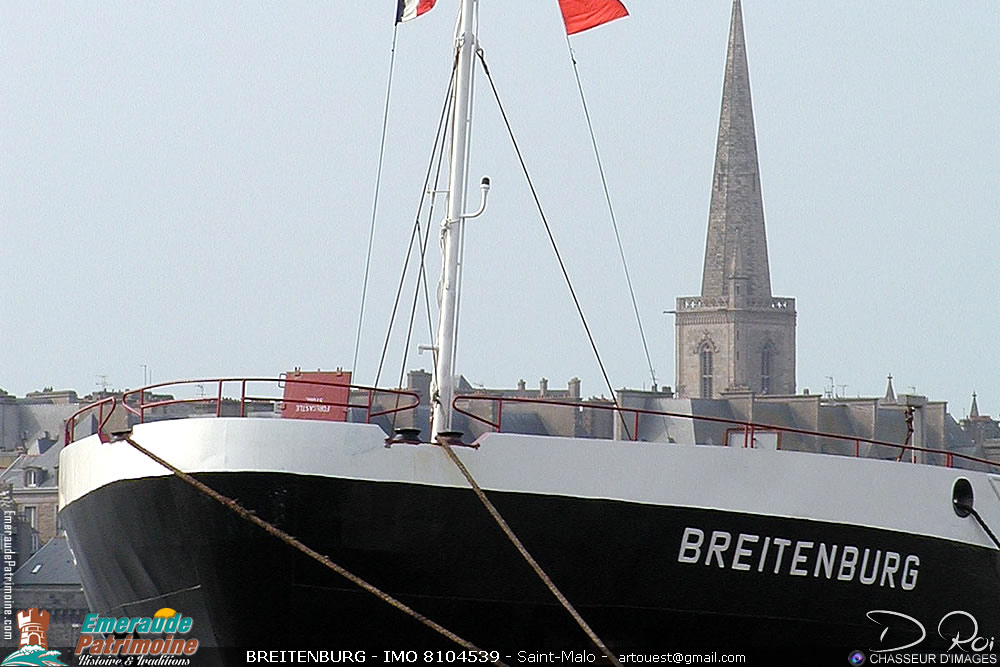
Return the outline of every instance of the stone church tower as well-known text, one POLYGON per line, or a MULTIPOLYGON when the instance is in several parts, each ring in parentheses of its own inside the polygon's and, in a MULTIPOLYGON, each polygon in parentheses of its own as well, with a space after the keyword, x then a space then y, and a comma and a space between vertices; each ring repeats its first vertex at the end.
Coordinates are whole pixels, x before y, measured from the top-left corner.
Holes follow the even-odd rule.
POLYGON ((740 0, 734 0, 728 45, 701 292, 700 296, 678 297, 676 304, 676 390, 684 397, 719 398, 724 392, 752 392, 760 394, 795 394, 795 299, 772 296, 771 290, 757 152, 740 0))

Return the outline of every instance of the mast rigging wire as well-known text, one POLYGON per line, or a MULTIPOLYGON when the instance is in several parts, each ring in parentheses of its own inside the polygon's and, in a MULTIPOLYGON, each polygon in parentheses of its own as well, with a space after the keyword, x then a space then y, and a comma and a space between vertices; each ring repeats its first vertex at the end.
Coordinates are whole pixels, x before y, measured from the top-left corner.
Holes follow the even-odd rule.
POLYGON ((541 220, 572 298, 606 384, 611 394, 610 399, 615 407, 627 439, 632 439, 629 427, 623 415, 605 366, 599 352, 593 335, 585 316, 580 302, 540 201, 538 193, 528 171, 527 166, 495 84, 481 49, 477 54, 491 88, 528 185, 541 220))
MULTIPOLYGON (((398 386, 402 387, 407 363, 409 350, 421 285, 424 287, 424 294, 427 307, 427 320, 430 336, 430 340, 434 340, 433 323, 427 290, 427 282, 425 258, 430 236, 436 201, 435 197, 431 197, 431 202, 428 210, 426 231, 422 230, 419 216, 415 222, 415 231, 418 238, 422 238, 419 248, 419 256, 420 260, 411 307, 399 376, 398 386)), ((437 191, 444 159, 444 140, 437 144, 437 166, 435 170, 434 190, 437 191)), ((392 412, 391 432, 395 431, 397 412, 392 412)), ((437 351, 432 348, 434 364, 436 369, 437 351)), ((400 396, 396 394, 396 407, 399 407, 400 396)), ((450 94, 448 106, 450 107, 450 94)), ((446 109, 445 115, 450 111, 446 109)))
POLYGON ((582 104, 601 178, 603 189, 623 268, 643 348, 654 390, 657 384, 656 377, 643 327, 627 262, 610 194, 605 171, 599 150, 589 110, 584 93, 575 54, 568 33, 566 39, 582 104))
POLYGON ((443 129, 451 103, 451 92, 454 85, 457 69, 458 60, 456 54, 447 92, 439 121, 438 129, 427 167, 423 189, 419 202, 410 241, 408 247, 387 330, 375 380, 372 386, 377 386, 383 369, 404 283, 413 249, 414 239, 417 238, 420 215, 427 197, 427 192, 434 166, 434 157, 438 151, 439 142, 442 142, 443 129))
POLYGON ((351 370, 356 376, 357 363, 365 309, 376 221, 387 133, 387 128, 392 86, 398 29, 398 21, 393 28, 389 70, 385 100, 374 196, 373 201, 367 252, 357 330, 351 370))

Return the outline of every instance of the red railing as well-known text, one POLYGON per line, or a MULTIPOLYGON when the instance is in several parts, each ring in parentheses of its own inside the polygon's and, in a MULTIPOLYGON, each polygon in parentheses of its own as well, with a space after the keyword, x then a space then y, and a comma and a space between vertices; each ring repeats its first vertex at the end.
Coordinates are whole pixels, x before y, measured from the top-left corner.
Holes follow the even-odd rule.
POLYGON ((91 414, 96 410, 98 414, 98 425, 96 432, 101 433, 104 427, 114 411, 118 400, 114 397, 109 397, 99 401, 89 404, 81 408, 72 414, 67 420, 64 427, 64 443, 67 444, 75 441, 75 431, 76 425, 82 415, 91 414), (111 407, 105 411, 106 405, 111 407))
POLYGON ((856 436, 821 432, 784 426, 751 422, 725 418, 619 406, 614 404, 552 399, 528 398, 482 395, 459 395, 454 397, 453 410, 487 426, 498 432, 502 432, 503 404, 508 403, 559 406, 576 410, 587 409, 615 412, 619 417, 629 440, 638 441, 639 421, 641 416, 671 417, 740 427, 744 433, 743 448, 754 448, 754 435, 758 432, 776 432, 780 435, 786 433, 843 441, 854 444, 854 456, 861 458, 861 443, 895 448, 900 452, 896 460, 901 460, 904 453, 908 452, 940 455, 944 458, 946 467, 953 467, 955 458, 988 466, 1000 470, 1000 464, 986 459, 951 451, 869 439, 856 436), (496 405, 496 418, 495 422, 460 407, 460 401, 490 401, 496 405))
MULTIPOLYGON (((248 405, 272 404, 303 404, 348 409, 364 409, 365 423, 370 423, 373 418, 408 411, 416 408, 420 401, 418 393, 404 390, 380 388, 315 380, 284 378, 219 378, 165 382, 150 385, 124 392, 120 398, 121 406, 140 423, 145 422, 147 414, 150 410, 172 406, 190 404, 214 405, 214 413, 217 418, 223 416, 223 405, 239 405, 238 415, 226 415, 246 417, 248 405), (275 383, 279 388, 286 384, 296 384, 347 389, 347 401, 310 400, 289 398, 282 396, 264 396, 248 394, 248 384, 275 383), (216 387, 215 395, 190 398, 161 398, 153 401, 153 391, 184 386, 207 386, 216 387), (224 390, 234 383, 238 383, 239 396, 227 396, 224 390), (376 400, 379 395, 388 395, 391 408, 380 407, 376 400), (363 402, 352 402, 351 393, 362 394, 366 397, 363 402)), ((81 417, 96 410, 99 414, 98 434, 102 432, 120 400, 112 396, 81 408, 66 421, 65 443, 74 441, 75 427, 81 417)), ((183 418, 192 415, 178 414, 172 418, 183 418)))
MULTIPOLYGON (((147 410, 183 404, 214 404, 215 416, 223 416, 223 405, 239 403, 239 417, 246 417, 248 404, 269 403, 273 405, 284 403, 318 405, 349 409, 365 409, 365 422, 370 423, 373 418, 413 410, 420 404, 419 395, 415 392, 322 381, 284 378, 216 378, 160 383, 125 392, 120 399, 122 407, 140 423, 145 421, 147 410), (283 397, 248 395, 247 383, 295 383, 348 389, 348 401, 342 402, 291 399, 283 397), (215 395, 176 399, 172 398, 147 401, 153 389, 192 385, 214 385, 217 389, 215 395), (396 399, 393 407, 377 409, 377 394, 386 394, 396 399), (229 397, 224 394, 225 385, 239 382, 239 398, 229 397), (350 403, 351 391, 365 394, 366 400, 360 403, 350 403), (410 400, 404 405, 398 405, 404 397, 410 400)), ((578 410, 586 409, 616 413, 621 419, 628 438, 638 440, 640 416, 677 418, 739 427, 743 432, 743 447, 754 448, 755 434, 761 432, 777 432, 779 449, 781 433, 836 440, 854 444, 853 455, 861 458, 861 444, 894 448, 899 452, 898 461, 906 452, 930 454, 942 456, 947 467, 953 467, 955 458, 1000 469, 1000 463, 961 453, 839 434, 724 418, 618 406, 613 404, 537 398, 527 398, 481 395, 459 395, 454 398, 453 407, 456 412, 498 431, 502 431, 503 404, 525 404, 554 406, 578 410), (459 406, 462 401, 489 401, 496 405, 496 422, 492 421, 459 406)), ((68 419, 65 426, 65 443, 73 442, 77 423, 83 416, 96 412, 98 421, 97 433, 102 434, 119 401, 113 396, 80 408, 68 419)), ((189 415, 177 415, 173 418, 182 418, 189 415)))

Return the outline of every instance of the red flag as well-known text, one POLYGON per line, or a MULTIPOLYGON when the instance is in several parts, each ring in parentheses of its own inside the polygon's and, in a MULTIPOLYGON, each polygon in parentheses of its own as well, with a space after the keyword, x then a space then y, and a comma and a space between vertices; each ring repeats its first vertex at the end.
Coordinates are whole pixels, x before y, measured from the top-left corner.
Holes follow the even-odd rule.
POLYGON ((436 0, 398 0, 397 5, 396 23, 407 21, 418 17, 434 7, 436 0))
POLYGON ((559 0, 567 33, 571 35, 597 26, 610 21, 627 16, 628 12, 624 5, 618 0, 559 0))

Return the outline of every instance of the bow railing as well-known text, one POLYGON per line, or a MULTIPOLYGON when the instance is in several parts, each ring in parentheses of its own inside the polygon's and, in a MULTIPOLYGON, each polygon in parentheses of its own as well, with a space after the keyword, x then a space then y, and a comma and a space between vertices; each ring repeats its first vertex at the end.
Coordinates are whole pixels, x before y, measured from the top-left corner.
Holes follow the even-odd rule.
POLYGON ((117 419, 124 424, 143 423, 152 418, 158 420, 191 417, 245 417, 251 414, 274 413, 277 408, 287 405, 299 405, 344 410, 345 419, 350 410, 362 412, 356 420, 371 423, 373 419, 416 409, 420 401, 419 395, 412 391, 382 388, 312 379, 252 377, 226 377, 156 383, 122 393, 120 397, 109 397, 82 407, 67 420, 65 427, 65 443, 74 442, 78 423, 88 415, 97 417, 96 433, 104 435, 109 423, 113 429, 118 422, 112 422, 112 416, 120 406, 117 419), (344 398, 297 398, 284 395, 268 395, 262 385, 271 385, 282 391, 287 385, 297 385, 311 389, 340 391, 344 398), (180 388, 196 389, 200 395, 178 398, 166 393, 180 388), (210 394, 203 393, 206 387, 213 388, 210 394))
POLYGON ((85 405, 71 415, 66 421, 64 427, 64 443, 68 444, 75 440, 75 434, 77 423, 85 416, 97 417, 97 424, 94 432, 101 433, 115 410, 117 403, 117 397, 111 396, 95 402, 85 405))
POLYGON ((863 458, 862 445, 866 445, 869 450, 874 446, 886 447, 897 453, 896 460, 901 462, 908 452, 914 461, 921 455, 934 455, 942 458, 946 467, 954 467, 956 459, 989 467, 995 471, 1000 471, 1000 464, 984 458, 947 450, 886 441, 853 435, 816 431, 786 426, 704 415, 695 415, 677 412, 620 406, 610 402, 601 402, 542 398, 497 396, 484 394, 467 394, 454 397, 453 405, 454 411, 497 432, 503 432, 504 405, 531 405, 561 407, 578 411, 587 410, 614 413, 616 420, 620 419, 626 439, 637 441, 639 436, 640 417, 670 418, 717 424, 727 426, 724 444, 733 445, 732 439, 727 436, 734 431, 742 434, 742 446, 746 448, 757 448, 758 436, 765 434, 776 434, 776 448, 781 449, 781 435, 786 434, 838 441, 847 444, 854 457, 863 458), (485 417, 472 411, 470 404, 477 401, 492 403, 494 418, 485 417))

